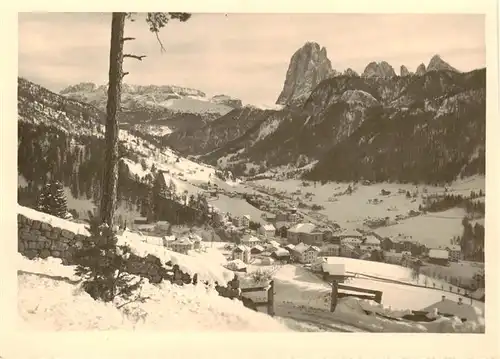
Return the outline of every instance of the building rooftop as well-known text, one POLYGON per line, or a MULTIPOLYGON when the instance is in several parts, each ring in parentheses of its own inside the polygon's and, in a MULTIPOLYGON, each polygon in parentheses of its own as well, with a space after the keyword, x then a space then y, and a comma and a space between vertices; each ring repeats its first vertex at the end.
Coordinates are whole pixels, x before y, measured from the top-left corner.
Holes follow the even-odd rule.
POLYGON ((316 227, 317 226, 311 223, 300 223, 298 224, 297 224, 288 230, 289 232, 302 233, 312 233, 315 229, 316 227))
POLYGON ((443 249, 430 249, 428 254, 429 258, 436 259, 449 259, 449 254, 447 250, 443 249))

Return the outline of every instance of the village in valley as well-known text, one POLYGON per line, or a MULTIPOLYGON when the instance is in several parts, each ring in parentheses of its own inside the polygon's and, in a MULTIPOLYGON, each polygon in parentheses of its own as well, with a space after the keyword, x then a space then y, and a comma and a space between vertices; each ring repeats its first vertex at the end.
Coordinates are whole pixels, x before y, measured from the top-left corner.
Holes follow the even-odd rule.
MULTIPOLYGON (((393 30, 377 26, 368 27, 387 34, 399 33, 399 26, 415 36, 415 43, 427 37, 426 50, 410 51, 400 61, 397 73, 387 61, 361 63, 365 59, 392 58, 391 42, 364 49, 373 41, 364 32, 330 32, 330 27, 343 21, 346 29, 359 21, 350 16, 294 14, 298 31, 274 31, 279 20, 284 28, 293 22, 279 14, 262 15, 263 37, 218 46, 220 38, 244 28, 244 21, 254 25, 257 14, 190 14, 190 13, 26 13, 20 17, 20 71, 17 83, 17 280, 19 318, 26 329, 56 330, 167 330, 178 331, 485 333, 485 168, 486 69, 477 44, 484 44, 484 18, 474 21, 473 63, 465 64, 466 53, 451 57, 463 70, 451 66, 436 51, 446 50, 448 40, 435 41, 436 34, 451 33, 460 44, 462 35, 456 35, 458 21, 442 18, 447 27, 431 34, 417 34, 407 23, 420 24, 419 17, 397 22, 393 30), (269 72, 241 70, 255 65, 248 58, 260 58, 269 72), (332 62, 325 47, 306 37, 320 37, 336 55, 332 62), (204 44, 205 28, 219 29, 220 33, 204 44), (101 61, 87 61, 88 51, 99 51, 101 61), (226 94, 230 90, 249 97, 248 102, 226 94), (271 32, 283 48, 265 42, 271 32), (165 49, 159 35, 160 29, 179 36, 165 36, 165 49), (411 58, 416 71, 411 72, 401 63, 411 58), (351 43, 365 43, 355 56, 351 43), (209 87, 208 93, 186 85, 209 87), (71 68, 71 81, 61 69, 71 68), (229 63, 243 66, 235 73, 229 63)), ((254 36, 254 32, 243 32, 239 36, 254 36)))

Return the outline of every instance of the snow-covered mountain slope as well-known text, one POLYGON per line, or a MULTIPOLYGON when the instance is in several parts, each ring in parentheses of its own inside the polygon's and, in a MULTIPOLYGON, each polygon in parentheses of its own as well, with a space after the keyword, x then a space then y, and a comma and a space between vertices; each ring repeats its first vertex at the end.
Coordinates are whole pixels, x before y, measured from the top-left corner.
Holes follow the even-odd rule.
MULTIPOLYGON (((102 158, 104 151, 104 127, 101 122, 105 114, 93 106, 69 99, 23 79, 19 79, 18 114, 19 139, 18 144, 18 176, 23 179, 22 188, 41 186, 45 179, 56 177, 61 178, 64 185, 74 196, 72 202, 98 200, 102 167, 102 158)), ((206 192, 206 186, 209 182, 229 191, 236 183, 236 179, 229 174, 224 180, 217 176, 215 168, 183 157, 168 147, 159 147, 151 141, 122 128, 119 132, 120 150, 122 157, 120 168, 126 168, 129 180, 119 179, 119 198, 125 198, 132 209, 147 196, 148 187, 160 172, 165 172, 164 176, 174 183, 180 204, 182 196, 206 192)))

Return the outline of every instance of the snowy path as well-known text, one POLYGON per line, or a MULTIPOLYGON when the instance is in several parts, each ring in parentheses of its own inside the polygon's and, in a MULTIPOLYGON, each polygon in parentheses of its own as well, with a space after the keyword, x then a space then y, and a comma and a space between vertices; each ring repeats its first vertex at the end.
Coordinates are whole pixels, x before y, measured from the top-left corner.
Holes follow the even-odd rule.
POLYGON ((281 303, 276 305, 275 306, 275 310, 276 316, 284 318, 290 318, 299 322, 303 322, 311 324, 323 330, 320 331, 341 332, 367 332, 367 330, 361 329, 338 319, 335 314, 327 311, 304 307, 298 307, 292 304, 281 303))

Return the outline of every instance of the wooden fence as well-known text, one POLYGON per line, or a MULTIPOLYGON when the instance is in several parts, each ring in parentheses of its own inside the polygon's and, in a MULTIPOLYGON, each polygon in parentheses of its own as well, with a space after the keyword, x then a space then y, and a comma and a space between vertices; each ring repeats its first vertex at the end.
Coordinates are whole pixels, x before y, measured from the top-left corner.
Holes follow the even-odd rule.
POLYGON ((268 315, 273 316, 275 315, 274 308, 274 281, 271 281, 269 286, 254 287, 246 288, 240 288, 243 297, 243 293, 258 292, 267 291, 267 301, 261 302, 253 302, 252 304, 255 308, 266 306, 268 315))
POLYGON ((334 312, 337 305, 338 299, 344 297, 348 296, 352 296, 357 297, 363 299, 368 299, 373 300, 380 304, 382 300, 382 296, 383 292, 379 291, 340 284, 335 280, 332 282, 331 303, 330 311, 334 312), (345 293, 339 292, 339 289, 348 291, 353 292, 357 292, 361 294, 349 293, 345 293))

